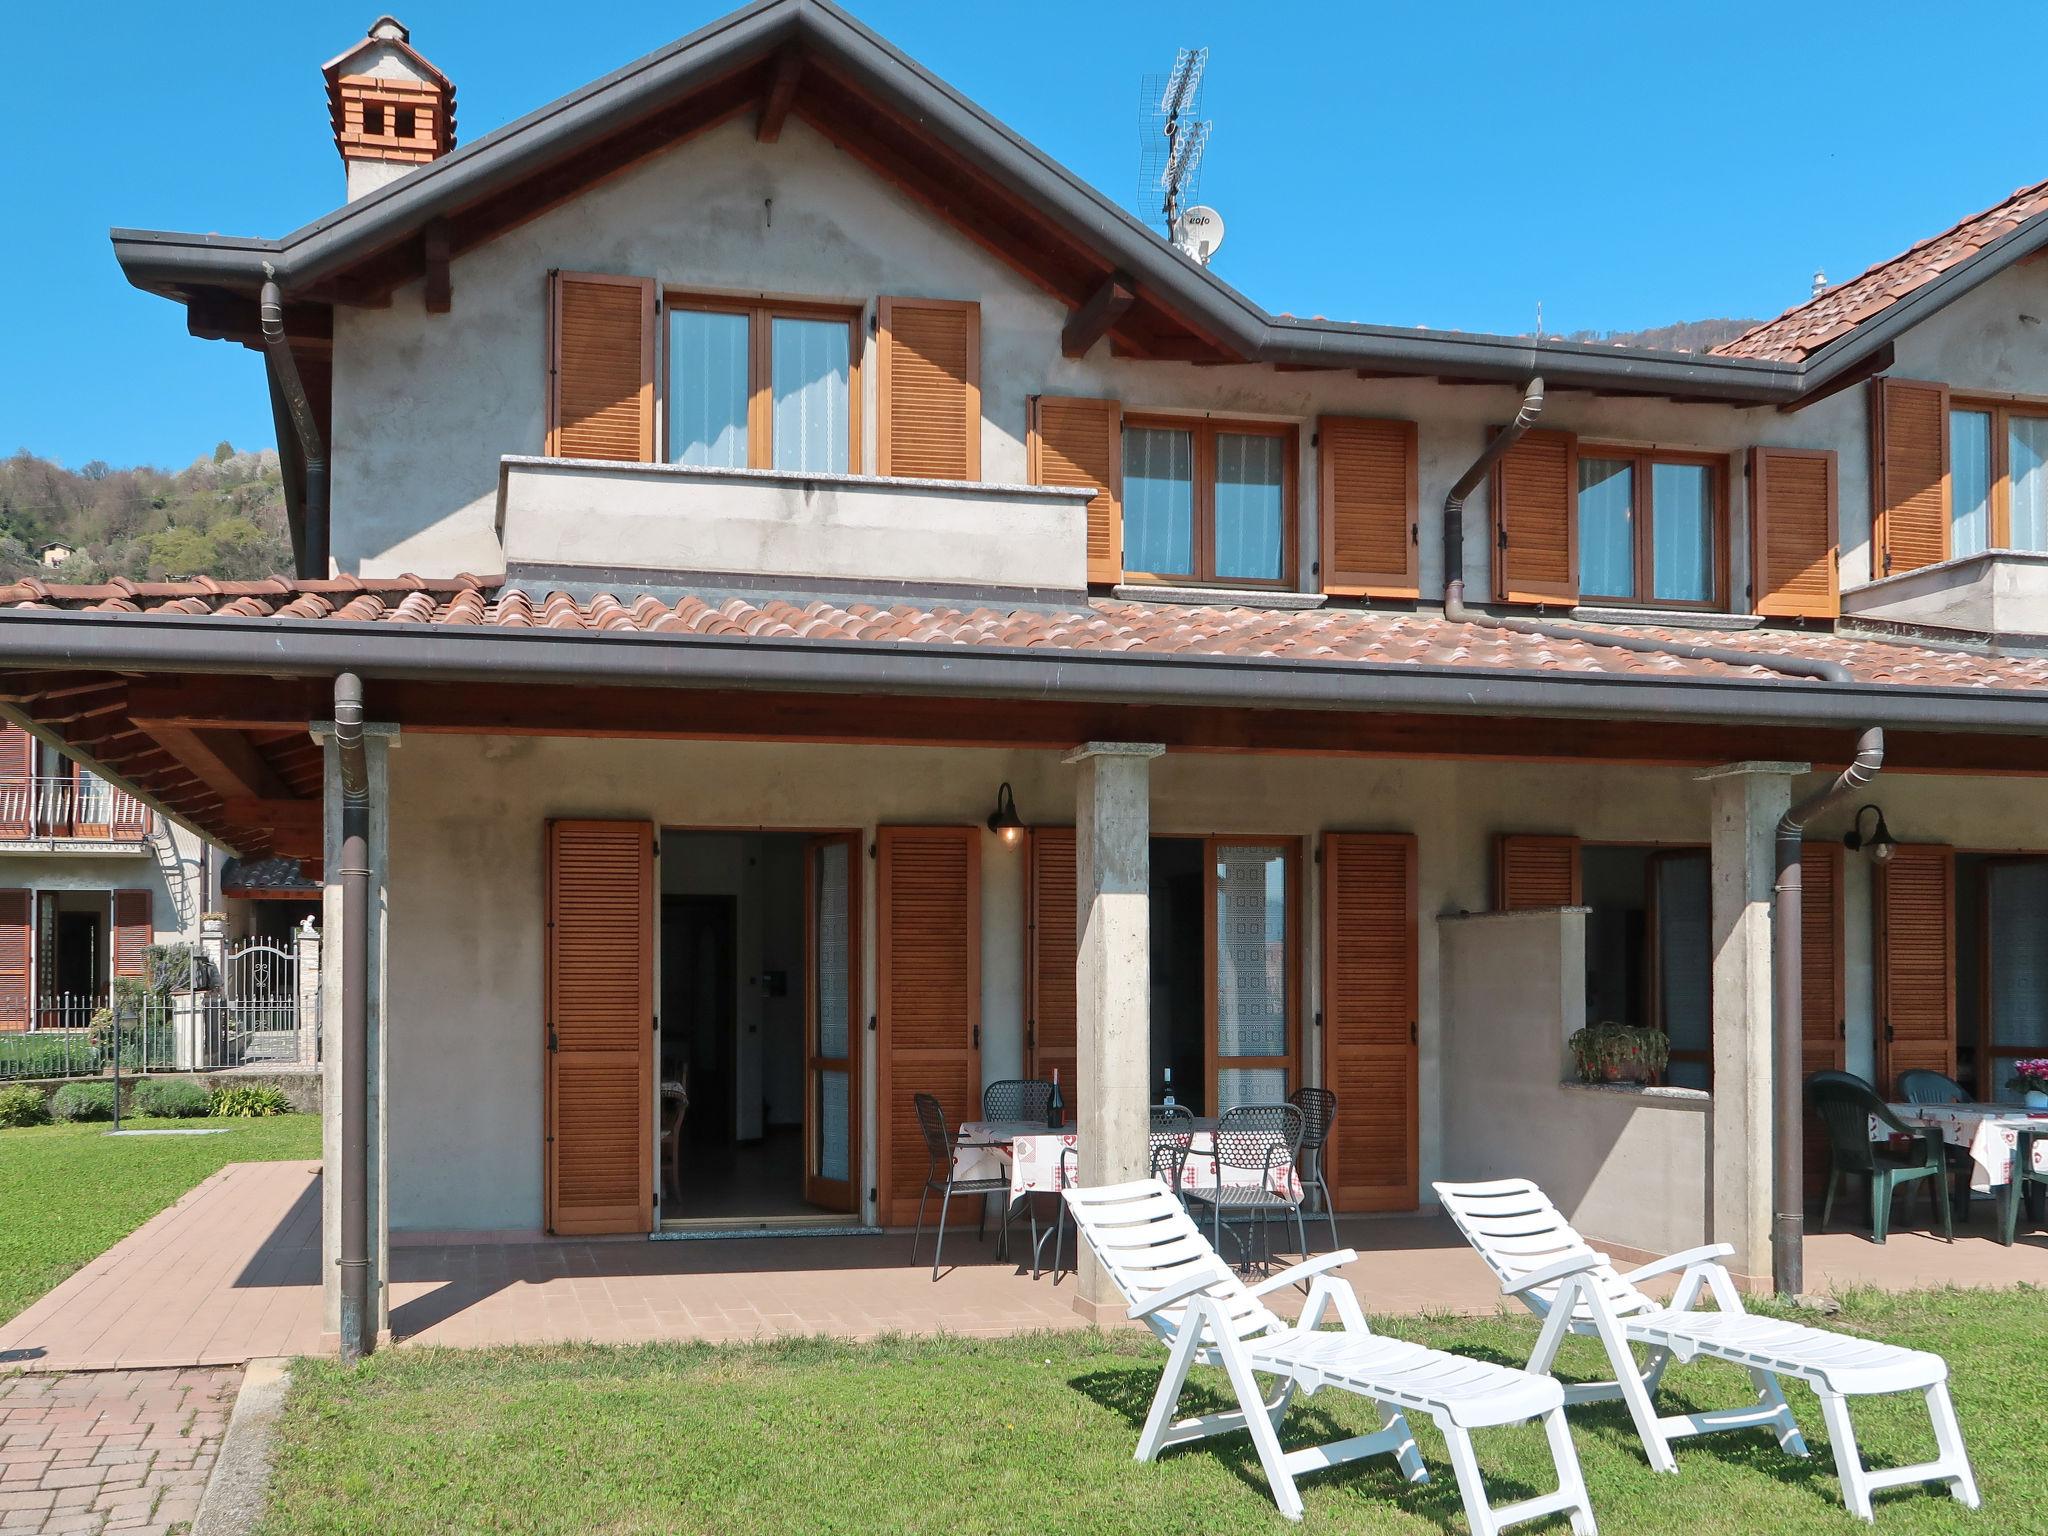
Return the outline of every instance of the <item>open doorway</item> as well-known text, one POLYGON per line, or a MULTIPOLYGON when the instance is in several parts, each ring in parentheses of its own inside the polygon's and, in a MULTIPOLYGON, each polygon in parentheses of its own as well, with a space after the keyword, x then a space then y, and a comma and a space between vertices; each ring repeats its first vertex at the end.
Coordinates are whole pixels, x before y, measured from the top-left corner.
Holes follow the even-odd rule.
POLYGON ((663 1226, 843 1219, 855 1211, 856 1116, 852 904, 856 841, 848 836, 763 832, 665 832, 661 840, 658 1175, 663 1226))

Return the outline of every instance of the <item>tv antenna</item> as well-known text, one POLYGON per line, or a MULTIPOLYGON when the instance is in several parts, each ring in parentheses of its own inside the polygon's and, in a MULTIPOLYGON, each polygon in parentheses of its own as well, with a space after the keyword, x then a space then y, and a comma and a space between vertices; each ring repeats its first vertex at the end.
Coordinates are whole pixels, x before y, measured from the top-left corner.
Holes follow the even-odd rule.
MULTIPOLYGON (((1202 117, 1202 85, 1210 50, 1206 48, 1178 50, 1171 73, 1143 77, 1140 96, 1140 207, 1149 213, 1155 207, 1168 237, 1191 256, 1206 263, 1207 254, 1198 254, 1185 225, 1199 195, 1200 164, 1214 123, 1202 117)), ((1215 238, 1202 240, 1198 249, 1211 254, 1220 242, 1220 221, 1212 210, 1206 210, 1215 238)))

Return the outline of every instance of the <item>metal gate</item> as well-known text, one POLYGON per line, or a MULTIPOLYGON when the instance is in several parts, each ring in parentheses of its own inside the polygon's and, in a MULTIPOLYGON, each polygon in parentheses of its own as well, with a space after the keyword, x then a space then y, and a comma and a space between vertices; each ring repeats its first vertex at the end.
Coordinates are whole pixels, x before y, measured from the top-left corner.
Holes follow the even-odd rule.
POLYGON ((262 938, 249 938, 227 945, 222 953, 221 1008, 217 1024, 218 1040, 208 1042, 214 1062, 223 1066, 300 1062, 300 994, 297 949, 262 938))

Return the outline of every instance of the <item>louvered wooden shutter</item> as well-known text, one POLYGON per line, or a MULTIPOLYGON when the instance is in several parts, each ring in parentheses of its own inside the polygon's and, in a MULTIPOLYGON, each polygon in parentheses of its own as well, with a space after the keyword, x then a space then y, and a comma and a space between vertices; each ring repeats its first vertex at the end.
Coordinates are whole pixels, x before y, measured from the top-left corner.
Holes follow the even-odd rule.
POLYGON ((1836 456, 1833 452, 1762 448, 1752 449, 1750 469, 1752 611, 1767 616, 1832 618, 1839 613, 1836 456))
POLYGON ((1416 841, 1407 835, 1327 834, 1323 842, 1323 1081, 1339 1100, 1325 1173, 1340 1211, 1408 1210, 1416 1206, 1418 1185, 1418 1096, 1416 1026, 1419 1005, 1416 841))
POLYGON ((879 473, 889 475, 973 481, 980 477, 979 307, 977 303, 882 297, 878 305, 879 473))
POLYGON ((30 1020, 29 983, 32 947, 31 940, 31 893, 21 889, 0 890, 0 1033, 26 1030, 30 1020))
POLYGON ((547 1218, 549 1230, 559 1235, 649 1231, 653 1216, 653 928, 652 824, 636 821, 563 820, 547 824, 546 1055, 547 1218))
POLYGON ((881 1222, 911 1224, 930 1166, 912 1098, 919 1092, 935 1095, 951 1129, 980 1116, 979 1012, 980 1006, 980 827, 883 827, 878 832, 878 1031, 881 1222))
POLYGON ((1874 576, 1894 575, 1939 562, 1948 556, 1950 508, 1948 415, 1948 390, 1943 384, 1884 376, 1872 381, 1873 471, 1877 568, 1874 576))
POLYGON ((1078 942, 1075 832, 1064 827, 1032 830, 1029 904, 1028 985, 1029 1074, 1045 1080, 1057 1069, 1070 1120, 1079 1120, 1081 1092, 1077 1074, 1077 972, 1078 942))
POLYGON ((1878 1061, 1880 1094, 1893 1095, 1898 1074, 1911 1069, 1930 1069, 1953 1077, 1956 1071, 1954 854, 1948 846, 1900 845, 1890 861, 1879 867, 1877 882, 1878 1061))
POLYGON ((110 951, 112 974, 119 976, 142 976, 145 972, 145 948, 154 941, 153 896, 147 889, 123 889, 112 892, 113 937, 110 951))
POLYGON ((1123 579, 1121 408, 1116 400, 1057 396, 1033 396, 1029 408, 1028 476, 1037 485, 1095 487, 1096 493, 1087 504, 1087 580, 1092 584, 1115 584, 1123 579))
POLYGON ((0 836, 26 837, 32 829, 35 739, 19 727, 9 725, 0 730, 0 836))
POLYGON ((1554 908, 1581 905, 1580 841, 1572 836, 1498 834, 1495 844, 1494 911, 1554 908))
POLYGON ((655 286, 651 279, 556 271, 550 276, 550 408, 546 450, 550 456, 645 462, 654 459, 654 364, 655 286))
MULTIPOLYGON (((1845 1019, 1844 961, 1843 846, 1837 842, 1807 841, 1802 847, 1802 1074, 1843 1068, 1845 1019)), ((1804 1125, 1803 1148, 1807 1192, 1820 1193, 1829 1166, 1826 1132, 1817 1116, 1809 1112, 1804 1125)))
POLYGON ((1573 433, 1534 429, 1526 433, 1499 461, 1492 475, 1494 518, 1494 589, 1497 600, 1509 603, 1575 603, 1578 596, 1577 442, 1573 433))
POLYGON ((1417 427, 1414 422, 1325 415, 1317 423, 1323 590, 1332 594, 1411 598, 1418 593, 1418 544, 1415 518, 1418 499, 1417 427))

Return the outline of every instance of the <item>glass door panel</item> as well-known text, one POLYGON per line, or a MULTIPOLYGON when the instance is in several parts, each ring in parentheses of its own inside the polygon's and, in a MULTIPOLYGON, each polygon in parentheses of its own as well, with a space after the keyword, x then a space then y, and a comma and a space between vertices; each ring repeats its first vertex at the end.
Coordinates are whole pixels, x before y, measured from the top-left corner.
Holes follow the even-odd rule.
POLYGON ((859 1033, 854 1023, 858 1000, 858 919, 853 880, 857 865, 852 834, 835 834, 812 839, 806 865, 806 989, 805 1200, 831 1209, 854 1212, 857 1183, 859 1033))
POLYGON ((2014 1059, 2048 1056, 2048 859, 2001 859, 1984 865, 1984 969, 1985 1007, 1988 1018, 1988 1062, 1979 1075, 1978 1094, 1987 1101, 2016 1099, 2018 1091, 2007 1088, 2014 1059))
POLYGON ((1282 1102, 1295 1085, 1293 969, 1294 849, 1288 844, 1211 838, 1207 863, 1209 947, 1212 958, 1210 995, 1212 1080, 1217 1112, 1244 1104, 1282 1102))

